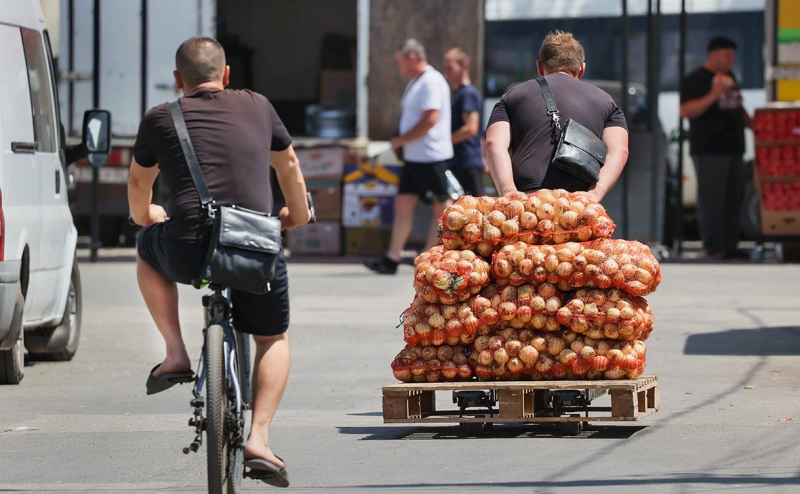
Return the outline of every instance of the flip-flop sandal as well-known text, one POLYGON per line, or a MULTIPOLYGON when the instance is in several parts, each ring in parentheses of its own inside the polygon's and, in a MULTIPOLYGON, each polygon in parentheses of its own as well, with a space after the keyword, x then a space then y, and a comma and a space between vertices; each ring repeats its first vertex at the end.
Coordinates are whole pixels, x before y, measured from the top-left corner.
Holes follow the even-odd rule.
POLYGON ((155 394, 170 388, 176 384, 181 383, 181 384, 195 381, 194 380, 194 374, 192 370, 177 372, 167 372, 155 377, 153 374, 161 364, 157 364, 151 371, 146 383, 146 394, 149 395, 155 394))
POLYGON ((261 480, 266 483, 278 487, 289 487, 289 481, 288 474, 285 466, 281 467, 265 459, 258 458, 244 459, 244 466, 250 468, 250 471, 246 473, 246 476, 254 479, 261 480))

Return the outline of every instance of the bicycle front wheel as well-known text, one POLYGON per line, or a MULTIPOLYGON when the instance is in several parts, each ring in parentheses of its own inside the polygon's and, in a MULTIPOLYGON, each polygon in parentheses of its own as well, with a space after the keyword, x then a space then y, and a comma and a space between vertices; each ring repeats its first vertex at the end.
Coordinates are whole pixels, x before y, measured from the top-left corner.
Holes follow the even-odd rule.
POLYGON ((207 411, 206 425, 207 439, 207 453, 208 489, 210 494, 236 494, 229 487, 233 484, 240 484, 229 477, 228 461, 229 443, 226 428, 226 417, 228 413, 228 384, 226 376, 224 348, 224 331, 221 325, 210 325, 207 330, 205 346, 205 363, 207 371, 206 395, 207 411))

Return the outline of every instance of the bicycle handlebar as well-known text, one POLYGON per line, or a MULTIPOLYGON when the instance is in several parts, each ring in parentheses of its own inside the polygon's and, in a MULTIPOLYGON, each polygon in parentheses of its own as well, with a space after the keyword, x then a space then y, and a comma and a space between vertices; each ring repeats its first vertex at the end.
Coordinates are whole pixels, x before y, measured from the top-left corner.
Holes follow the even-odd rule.
POLYGON ((309 223, 315 223, 316 221, 315 208, 314 209, 313 199, 311 193, 307 191, 307 197, 309 208, 310 214, 310 218, 309 223))

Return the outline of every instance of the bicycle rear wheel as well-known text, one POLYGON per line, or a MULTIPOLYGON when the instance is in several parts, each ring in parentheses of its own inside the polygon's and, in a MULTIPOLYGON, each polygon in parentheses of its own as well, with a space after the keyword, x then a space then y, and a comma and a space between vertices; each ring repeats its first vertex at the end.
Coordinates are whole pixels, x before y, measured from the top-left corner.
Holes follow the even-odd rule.
POLYGON ((226 375, 224 350, 224 331, 221 325, 210 325, 207 330, 205 352, 205 363, 207 371, 206 395, 207 411, 206 427, 207 437, 207 451, 208 489, 210 494, 238 494, 241 473, 230 475, 229 463, 230 453, 236 453, 229 443, 231 435, 226 424, 226 418, 229 413, 230 401, 228 395, 228 382, 226 375))

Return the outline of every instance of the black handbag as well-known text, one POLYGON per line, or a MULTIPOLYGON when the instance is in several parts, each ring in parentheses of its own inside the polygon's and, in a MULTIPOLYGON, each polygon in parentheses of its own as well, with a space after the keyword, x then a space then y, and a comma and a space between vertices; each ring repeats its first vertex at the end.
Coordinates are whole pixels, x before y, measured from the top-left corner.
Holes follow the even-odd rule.
POLYGON ((568 119, 562 130, 559 121, 559 113, 554 98, 547 82, 542 76, 536 79, 542 92, 546 106, 548 115, 551 119, 552 133, 551 144, 556 144, 551 163, 560 169, 591 184, 596 183, 599 179, 600 170, 604 165, 607 153, 607 145, 590 130, 573 119, 568 119), (557 130, 561 130, 560 135, 556 136, 557 130))
POLYGON ((169 105, 170 111, 179 141, 193 182, 198 192, 202 206, 213 221, 213 228, 207 258, 201 276, 204 280, 235 289, 260 294, 268 292, 273 278, 281 247, 281 223, 279 217, 235 206, 215 206, 205 181, 188 133, 178 100, 169 105))

